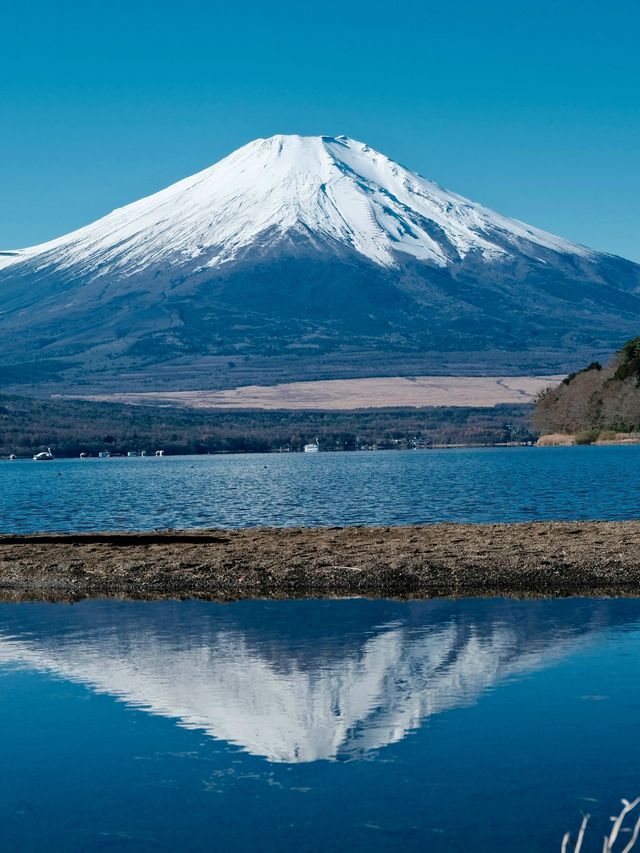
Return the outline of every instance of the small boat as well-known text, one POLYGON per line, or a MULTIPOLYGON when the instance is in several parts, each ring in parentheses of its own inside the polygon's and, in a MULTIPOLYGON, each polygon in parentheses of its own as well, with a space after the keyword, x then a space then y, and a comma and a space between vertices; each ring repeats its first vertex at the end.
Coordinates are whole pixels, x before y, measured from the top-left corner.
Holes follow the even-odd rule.
POLYGON ((317 436, 314 443, 304 444, 304 453, 312 453, 319 452, 320 449, 319 444, 319 440, 317 436))
POLYGON ((98 455, 99 457, 100 458, 110 458, 111 454, 110 451, 100 451, 98 455))
POLYGON ((16 460, 17 458, 16 454, 11 453, 9 456, 9 460, 12 461, 16 460))
POLYGON ((34 454, 33 459, 35 461, 51 461, 55 458, 52 451, 51 448, 47 448, 47 450, 34 454))
POLYGON ((138 455, 136 451, 128 451, 127 454, 128 459, 129 458, 133 458, 138 456, 136 455, 138 455))
POLYGON ((165 451, 163 450, 156 450, 155 452, 155 456, 157 457, 161 457, 165 455, 165 451))
POLYGON ((80 454, 80 458, 83 459, 87 458, 88 456, 89 455, 85 452, 81 452, 80 454))

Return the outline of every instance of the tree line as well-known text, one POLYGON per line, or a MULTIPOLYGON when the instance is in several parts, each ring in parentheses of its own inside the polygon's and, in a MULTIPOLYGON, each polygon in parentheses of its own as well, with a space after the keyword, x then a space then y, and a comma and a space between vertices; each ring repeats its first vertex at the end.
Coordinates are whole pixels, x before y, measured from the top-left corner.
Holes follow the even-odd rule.
POLYGON ((394 448, 453 443, 482 444, 532 440, 530 422, 531 406, 507 405, 490 408, 431 407, 346 411, 322 411, 192 410, 181 408, 0 395, 0 456, 30 456, 37 450, 51 446, 57 456, 78 456, 81 452, 93 455, 105 450, 115 454, 145 450, 150 453, 162 448, 168 454, 197 454, 229 452, 301 451, 305 444, 319 438, 321 450, 353 450, 365 447, 394 448))

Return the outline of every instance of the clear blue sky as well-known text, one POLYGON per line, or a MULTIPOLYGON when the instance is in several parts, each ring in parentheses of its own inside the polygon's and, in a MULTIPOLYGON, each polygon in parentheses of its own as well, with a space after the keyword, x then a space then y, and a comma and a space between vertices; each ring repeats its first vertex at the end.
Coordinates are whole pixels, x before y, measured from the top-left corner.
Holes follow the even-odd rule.
POLYGON ((536 0, 478 0, 339 3, 239 0, 224 2, 72 2, 5 3, 0 17, 0 248, 16 248, 57 236, 207 166, 251 139, 276 133, 345 134, 363 140, 425 176, 501 212, 591 246, 640 260, 640 4, 635 0, 536 0))

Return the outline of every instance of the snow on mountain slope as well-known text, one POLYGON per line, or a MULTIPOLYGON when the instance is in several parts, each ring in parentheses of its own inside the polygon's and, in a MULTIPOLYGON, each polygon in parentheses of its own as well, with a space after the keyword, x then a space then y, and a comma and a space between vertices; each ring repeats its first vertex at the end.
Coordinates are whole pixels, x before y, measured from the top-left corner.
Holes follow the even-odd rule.
POLYGON ((113 212, 89 226, 14 256, 0 256, 0 266, 27 258, 36 263, 56 263, 60 268, 79 264, 88 272, 133 274, 153 265, 173 265, 201 257, 203 269, 216 267, 236 258, 243 249, 259 244, 267 234, 272 244, 291 232, 309 232, 317 238, 337 241, 380 266, 394 268, 400 253, 442 267, 475 251, 488 261, 523 249, 523 244, 589 257, 589 250, 501 216, 448 191, 402 167, 366 145, 346 137, 275 136, 249 143, 213 166, 162 191, 113 212))
POLYGON ((95 692, 113 695, 128 705, 175 720, 179 725, 240 746, 249 753, 277 762, 297 763, 349 756, 358 757, 399 741, 434 715, 473 704, 506 679, 545 668, 590 643, 608 624, 594 617, 592 623, 563 625, 560 635, 534 616, 516 625, 501 618, 498 605, 489 621, 466 621, 463 615, 413 614, 388 624, 365 623, 342 649, 341 628, 336 626, 328 656, 308 662, 301 656, 315 641, 295 627, 256 644, 255 630, 208 625, 202 611, 178 632, 170 622, 147 623, 148 615, 120 609, 114 624, 75 623, 76 613, 63 614, 67 629, 59 633, 45 623, 0 630, 0 665, 22 666, 86 685, 95 692), (289 646, 285 636, 296 637, 289 646))
POLYGON ((14 251, 0 251, 0 270, 10 265, 26 258, 28 252, 16 250, 14 251))
POLYGON ((61 381, 64 386, 106 381, 110 391, 149 390, 162 364, 166 389, 220 388, 310 379, 457 373, 461 375, 565 372, 592 359, 605 359, 640 327, 640 265, 582 247, 490 211, 411 172, 360 142, 344 137, 277 136, 255 140, 209 168, 58 239, 15 252, 0 252, 0 369, 5 382, 61 381))

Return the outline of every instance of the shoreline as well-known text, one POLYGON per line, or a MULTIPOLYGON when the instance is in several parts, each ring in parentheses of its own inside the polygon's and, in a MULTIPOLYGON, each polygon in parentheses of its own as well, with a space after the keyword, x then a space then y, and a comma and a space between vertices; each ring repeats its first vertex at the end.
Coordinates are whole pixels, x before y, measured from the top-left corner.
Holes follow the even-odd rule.
POLYGON ((562 597, 569 596, 640 596, 640 521, 612 522, 593 521, 495 524, 440 524, 415 526, 224 529, 135 533, 103 533, 0 535, 0 600, 70 601, 88 597, 111 597, 141 599, 172 598, 199 598, 230 600, 251 598, 360 597, 420 598, 482 596, 562 597))
POLYGON ((589 446, 630 446, 640 444, 640 432, 621 433, 604 430, 593 430, 582 433, 553 433, 541 435, 535 443, 536 447, 574 446, 578 445, 589 446))
MULTIPOLYGON (((531 447, 544 446, 538 444, 537 440, 521 440, 523 441, 437 443, 425 445, 409 446, 380 446, 376 445, 345 449, 335 448, 321 449, 320 453, 354 453, 418 451, 497 448, 531 447)), ((173 452, 160 455, 138 452, 131 456, 127 453, 115 453, 103 458, 96 454, 89 453, 84 456, 75 455, 71 456, 66 455, 54 456, 51 461, 61 461, 78 460, 84 462, 98 459, 102 464, 107 459, 118 459, 129 460, 133 459, 180 458, 191 458, 196 459, 221 456, 274 455, 302 455, 305 450, 281 450, 238 451, 215 451, 204 453, 185 453, 173 452)), ((0 462, 9 462, 14 463, 35 461, 32 456, 0 456, 0 462)))

